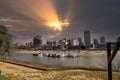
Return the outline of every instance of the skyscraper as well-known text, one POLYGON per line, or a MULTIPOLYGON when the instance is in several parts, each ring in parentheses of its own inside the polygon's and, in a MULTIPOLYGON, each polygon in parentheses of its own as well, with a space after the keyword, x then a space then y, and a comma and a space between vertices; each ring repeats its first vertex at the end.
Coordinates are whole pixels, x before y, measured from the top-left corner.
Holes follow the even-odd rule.
POLYGON ((84 41, 86 46, 90 47, 91 43, 91 31, 89 30, 85 30, 84 33, 84 41))
POLYGON ((33 45, 36 47, 38 47, 42 45, 42 43, 41 36, 36 36, 38 37, 34 37, 33 40, 33 45))

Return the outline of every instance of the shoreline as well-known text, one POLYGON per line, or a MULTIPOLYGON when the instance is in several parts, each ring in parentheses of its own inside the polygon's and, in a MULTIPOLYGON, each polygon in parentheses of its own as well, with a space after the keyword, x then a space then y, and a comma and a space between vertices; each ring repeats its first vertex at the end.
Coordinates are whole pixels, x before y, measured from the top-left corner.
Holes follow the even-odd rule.
MULTIPOLYGON (((78 51, 65 51, 68 52, 76 53, 79 54, 81 56, 107 56, 107 51, 103 50, 90 51, 84 50, 82 50, 78 53, 76 52, 78 51)), ((21 50, 19 51, 15 51, 15 53, 23 53, 30 54, 43 52, 48 54, 51 53, 64 52, 62 51, 58 51, 48 50, 50 51, 46 50, 36 50, 38 51, 32 50, 21 50)), ((120 52, 119 51, 119 53, 120 53, 120 52)))
MULTIPOLYGON (((77 67, 73 66, 75 67, 71 66, 63 66, 53 65, 41 63, 35 62, 24 61, 13 59, 7 59, 2 63, 6 62, 4 63, 9 63, 15 65, 26 67, 33 69, 41 70, 46 71, 52 71, 65 70, 77 70, 75 69, 85 70, 98 71, 107 71, 107 69, 94 67, 81 66, 77 67)), ((1 63, 1 59, 0 61, 1 63)))
MULTIPOLYGON (((105 56, 106 58, 107 54, 107 51, 105 50, 89 50, 91 51, 87 50, 82 50, 78 53, 76 52, 78 51, 74 50, 72 51, 66 51, 67 52, 71 52, 76 53, 80 55, 81 56, 105 56)), ((63 52, 65 51, 60 51, 48 50, 20 50, 18 51, 14 51, 14 53, 21 53, 30 54, 43 52, 48 54, 51 53, 63 52)), ((118 51, 117 56, 120 56, 120 51, 118 51)))
MULTIPOLYGON (((59 70, 47 71, 39 70, 31 68, 18 65, 10 64, 11 63, 6 63, 4 64, 0 62, 0 66, 1 64, 0 68, 2 71, 3 75, 4 75, 10 78, 10 80, 82 80, 80 79, 87 80, 106 80, 107 78, 107 72, 105 71, 99 71, 83 70, 79 69, 71 70, 59 70)), ((120 73, 116 72, 113 72, 113 75, 118 77, 115 78, 115 80, 118 80, 119 79, 119 75, 120 73)))

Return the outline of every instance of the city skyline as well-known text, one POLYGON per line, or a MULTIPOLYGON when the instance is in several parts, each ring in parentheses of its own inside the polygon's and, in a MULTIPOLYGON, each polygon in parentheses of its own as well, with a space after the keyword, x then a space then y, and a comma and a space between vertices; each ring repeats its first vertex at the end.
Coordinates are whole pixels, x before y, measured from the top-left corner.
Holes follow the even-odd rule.
MULTIPOLYGON (((74 39, 76 43, 75 44, 78 44, 77 42, 80 42, 83 43, 84 45, 86 45, 86 46, 90 46, 90 45, 94 44, 94 41, 97 40, 97 43, 99 43, 99 44, 106 44, 106 42, 109 42, 107 41, 105 36, 101 36, 97 38, 90 37, 92 36, 92 34, 90 30, 86 30, 84 31, 84 38, 82 38, 80 36, 79 37, 67 38, 64 37, 65 38, 57 39, 57 40, 46 40, 46 41, 42 38, 43 36, 37 35, 31 38, 31 40, 27 42, 28 45, 30 43, 34 44, 35 41, 34 41, 36 37, 36 40, 38 39, 38 40, 40 40, 40 41, 38 41, 38 42, 36 41, 39 44, 39 42, 41 43, 41 45, 47 44, 47 42, 58 42, 59 43, 59 41, 63 41, 64 42, 64 39, 65 41, 73 41, 74 42, 74 39)), ((18 44, 19 44, 19 43, 18 44)))
POLYGON ((0 24, 3 25, 7 26, 7 27, 12 35, 13 34, 15 36, 14 41, 16 42, 25 43, 32 39, 34 36, 39 35, 43 35, 45 40, 58 40, 64 38, 64 37, 69 38, 79 37, 83 38, 84 36, 84 31, 90 29, 92 30, 92 38, 98 38, 102 36, 105 36, 108 41, 116 41, 120 34, 120 22, 119 24, 120 18, 120 1, 118 0, 111 0, 99 1, 94 0, 90 1, 86 0, 42 0, 29 0, 29 2, 26 0, 10 0, 12 1, 5 0, 1 0, 0 7, 0 24))

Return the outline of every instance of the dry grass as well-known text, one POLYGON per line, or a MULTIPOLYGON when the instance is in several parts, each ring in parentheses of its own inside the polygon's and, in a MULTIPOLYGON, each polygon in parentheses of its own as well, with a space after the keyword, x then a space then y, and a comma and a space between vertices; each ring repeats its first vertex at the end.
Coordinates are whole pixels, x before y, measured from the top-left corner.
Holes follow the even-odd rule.
MULTIPOLYGON (((58 71, 43 71, 29 68, 21 66, 14 65, 12 64, 4 63, 0 63, 0 69, 2 70, 3 74, 7 75, 9 77, 13 80, 107 80, 107 72, 95 71, 79 70, 66 70, 60 71, 62 70, 58 71)), ((112 80, 120 80, 120 73, 113 73, 114 77, 114 79, 112 80)))

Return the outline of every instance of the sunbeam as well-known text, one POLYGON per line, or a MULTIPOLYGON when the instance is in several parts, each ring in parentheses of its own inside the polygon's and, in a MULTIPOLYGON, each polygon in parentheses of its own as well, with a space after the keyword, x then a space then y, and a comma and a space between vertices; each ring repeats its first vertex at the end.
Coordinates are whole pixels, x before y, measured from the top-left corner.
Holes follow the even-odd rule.
MULTIPOLYGON (((16 11, 20 13, 25 15, 41 24, 43 24, 48 27, 52 29, 53 31, 57 31, 56 30, 60 32, 62 31, 64 27, 69 25, 70 24, 69 22, 65 22, 60 20, 56 11, 56 9, 53 3, 54 3, 53 0, 29 0, 29 3, 28 0, 17 0, 13 2, 10 3, 14 4, 12 3, 16 4, 11 7, 17 10, 16 11)), ((68 21, 70 20, 65 19, 68 21)))

